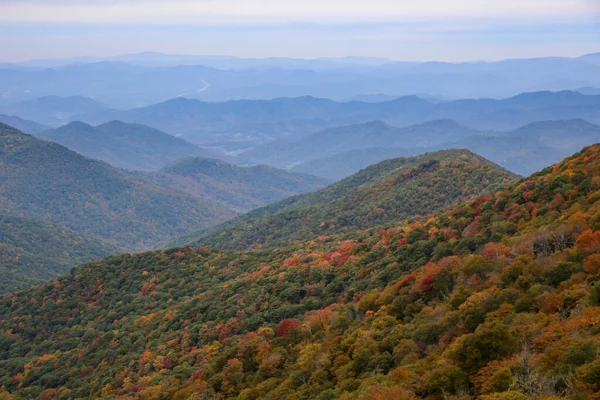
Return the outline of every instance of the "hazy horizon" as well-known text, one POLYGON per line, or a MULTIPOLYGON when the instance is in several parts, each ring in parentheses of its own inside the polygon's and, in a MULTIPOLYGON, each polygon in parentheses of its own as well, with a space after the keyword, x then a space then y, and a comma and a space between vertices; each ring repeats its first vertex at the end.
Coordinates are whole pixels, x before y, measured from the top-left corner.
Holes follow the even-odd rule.
POLYGON ((7 61, 4 63, 11 64, 30 63, 50 61, 97 62, 109 61, 123 57, 131 57, 143 55, 151 55, 169 57, 197 57, 220 59, 254 59, 258 60, 283 59, 291 59, 313 61, 323 60, 362 59, 369 59, 393 62, 409 62, 419 63, 436 62, 461 63, 491 63, 500 61, 526 59, 547 58, 571 58, 575 59, 592 54, 600 54, 600 45, 598 48, 585 53, 579 53, 566 55, 554 54, 550 54, 545 56, 517 57, 513 57, 493 59, 470 59, 447 61, 436 59, 396 59, 387 57, 373 56, 367 56, 359 54, 345 55, 326 57, 276 56, 242 56, 230 54, 169 53, 160 51, 144 50, 138 52, 107 54, 103 55, 85 54, 80 54, 71 56, 30 58, 21 60, 7 61))
POLYGON ((354 56, 379 57, 402 61, 492 61, 504 59, 556 56, 573 57, 597 51, 600 42, 599 3, 593 0, 507 1, 483 4, 477 0, 460 0, 450 3, 440 0, 424 0, 417 3, 400 3, 392 0, 352 1, 330 0, 326 2, 310 0, 299 3, 286 0, 262 0, 249 3, 243 0, 213 1, 174 0, 169 3, 137 0, 76 2, 67 0, 0 0, 1 62, 20 62, 25 60, 63 58, 86 56, 104 57, 149 51, 185 55, 226 55, 248 58, 286 57, 307 59, 354 56))

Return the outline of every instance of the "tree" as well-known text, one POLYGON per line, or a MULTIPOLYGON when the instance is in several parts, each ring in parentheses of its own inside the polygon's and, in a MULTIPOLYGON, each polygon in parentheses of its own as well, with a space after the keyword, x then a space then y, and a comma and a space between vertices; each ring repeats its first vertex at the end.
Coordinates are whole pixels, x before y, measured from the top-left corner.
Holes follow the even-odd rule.
POLYGON ((294 337, 299 329, 299 324, 298 320, 294 319, 286 319, 281 321, 278 326, 276 332, 277 336, 282 337, 294 337))
POLYGON ((461 368, 470 373, 477 371, 491 361, 503 357, 507 356, 518 350, 519 347, 514 330, 507 326, 495 321, 496 322, 486 323, 478 327, 474 333, 460 336, 448 349, 446 353, 449 358, 457 363, 461 368))

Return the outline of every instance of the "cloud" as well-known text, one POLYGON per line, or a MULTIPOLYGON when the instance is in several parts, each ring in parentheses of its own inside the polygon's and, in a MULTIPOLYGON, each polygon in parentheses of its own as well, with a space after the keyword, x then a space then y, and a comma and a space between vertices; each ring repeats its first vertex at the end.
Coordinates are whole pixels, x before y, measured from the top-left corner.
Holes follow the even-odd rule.
POLYGON ((501 19, 516 20, 520 19, 537 20, 592 18, 598 9, 596 0, 168 0, 122 0, 96 0, 86 1, 64 0, 0 0, 0 22, 60 22, 170 24, 225 25, 284 24, 297 23, 341 23, 454 19, 501 19))

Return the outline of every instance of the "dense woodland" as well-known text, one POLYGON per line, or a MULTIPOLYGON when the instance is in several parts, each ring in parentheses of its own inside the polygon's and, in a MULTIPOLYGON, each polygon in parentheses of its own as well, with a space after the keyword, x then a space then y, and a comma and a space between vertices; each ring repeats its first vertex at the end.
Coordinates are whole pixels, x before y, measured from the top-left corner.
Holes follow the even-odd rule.
POLYGON ((63 226, 11 216, 0 215, 0 294, 27 288, 54 278, 59 275, 66 272, 74 266, 104 257, 125 250, 95 238, 71 230, 63 226))
POLYGON ((317 235, 305 241, 267 251, 234 252, 188 247, 130 255, 116 256, 76 268, 67 275, 36 288, 5 295, 0 304, 0 396, 9 399, 67 399, 71 398, 168 399, 472 399, 495 400, 600 398, 600 279, 600 145, 596 145, 522 181, 433 215, 341 235, 317 235))
POLYGON ((410 158, 400 158, 383 161, 317 192, 293 197, 253 211, 214 228, 208 228, 205 233, 190 233, 177 240, 181 244, 193 243, 194 247, 208 246, 214 248, 241 250, 258 247, 270 248, 297 240, 306 240, 319 236, 365 229, 417 215, 424 215, 461 200, 465 200, 493 190, 513 180, 517 177, 494 164, 466 150, 447 150, 410 158))

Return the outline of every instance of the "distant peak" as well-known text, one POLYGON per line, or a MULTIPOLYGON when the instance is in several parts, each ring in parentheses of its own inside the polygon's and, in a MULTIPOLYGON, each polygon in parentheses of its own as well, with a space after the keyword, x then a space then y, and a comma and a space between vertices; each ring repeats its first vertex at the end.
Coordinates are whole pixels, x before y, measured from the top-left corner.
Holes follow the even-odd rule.
POLYGON ((521 132, 533 129, 546 129, 559 128, 559 127, 563 129, 567 128, 578 129, 596 129, 600 130, 600 126, 592 123, 588 121, 581 118, 573 118, 575 119, 559 120, 555 120, 539 121, 528 124, 521 127, 515 130, 514 132, 521 132))
POLYGON ((57 128, 60 129, 64 128, 73 129, 94 129, 93 126, 81 121, 75 121, 71 122, 61 128, 57 128))
POLYGON ((429 101, 419 96, 415 95, 409 95, 405 96, 402 96, 388 102, 393 103, 421 103, 425 104, 430 103, 429 101))
POLYGON ((118 120, 111 120, 99 126, 100 127, 110 126, 115 127, 120 127, 128 125, 128 124, 122 121, 118 120))

